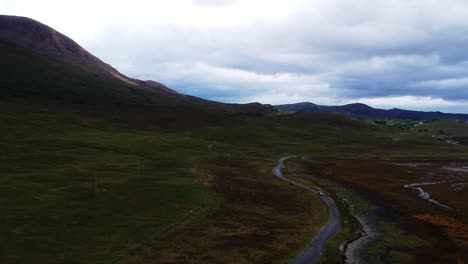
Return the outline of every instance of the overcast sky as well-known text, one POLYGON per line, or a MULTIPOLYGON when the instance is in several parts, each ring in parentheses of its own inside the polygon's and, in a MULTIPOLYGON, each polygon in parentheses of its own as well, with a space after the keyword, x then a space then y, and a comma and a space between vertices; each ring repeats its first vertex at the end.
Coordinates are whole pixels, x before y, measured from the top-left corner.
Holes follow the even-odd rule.
POLYGON ((130 77, 159 81, 182 93, 225 102, 258 102, 275 104, 308 101, 320 104, 341 104, 360 101, 375 107, 449 111, 468 113, 468 0, 311 0, 307 1, 241 0, 100 1, 0 0, 0 14, 28 16, 52 27, 72 38, 85 48, 130 77))

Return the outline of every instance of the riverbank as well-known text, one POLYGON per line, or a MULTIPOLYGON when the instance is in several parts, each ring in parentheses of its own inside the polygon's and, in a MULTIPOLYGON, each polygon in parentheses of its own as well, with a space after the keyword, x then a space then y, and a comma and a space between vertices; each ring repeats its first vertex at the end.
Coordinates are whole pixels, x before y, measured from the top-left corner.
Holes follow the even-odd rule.
MULTIPOLYGON (((301 159, 295 159, 290 174, 295 175, 295 179, 311 185, 321 186, 325 190, 329 191, 337 203, 342 215, 342 232, 329 242, 322 258, 323 263, 414 263, 414 259, 421 259, 420 251, 428 255, 427 250, 434 248, 434 242, 418 235, 412 220, 407 218, 402 219, 395 209, 398 205, 373 195, 373 191, 380 193, 377 185, 373 186, 372 191, 357 188, 346 181, 348 173, 356 173, 356 177, 366 177, 368 172, 363 165, 376 163, 373 161, 364 160, 360 161, 333 159, 305 158, 301 159), (341 170, 341 163, 353 165, 353 170, 341 170)), ((400 187, 400 182, 395 182, 400 187)))
POLYGON ((371 222, 363 216, 354 216, 361 226, 362 230, 359 238, 346 242, 343 247, 342 253, 347 264, 366 263, 363 257, 365 254, 361 251, 364 251, 371 243, 376 241, 379 237, 378 232, 375 226, 371 224, 371 222))

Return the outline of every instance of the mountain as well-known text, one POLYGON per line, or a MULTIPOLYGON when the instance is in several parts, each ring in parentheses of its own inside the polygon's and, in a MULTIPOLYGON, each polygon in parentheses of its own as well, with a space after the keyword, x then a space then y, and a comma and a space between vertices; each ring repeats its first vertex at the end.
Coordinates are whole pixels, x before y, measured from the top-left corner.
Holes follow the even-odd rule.
POLYGON ((279 105, 275 106, 281 110, 297 112, 312 112, 335 113, 343 114, 354 118, 377 119, 411 119, 415 120, 424 119, 459 119, 468 120, 468 114, 458 114, 435 112, 430 112, 406 110, 394 108, 389 110, 377 109, 361 103, 356 103, 339 106, 332 106, 318 105, 308 102, 303 102, 301 103, 279 105))
POLYGON ((115 78, 124 82, 130 84, 154 91, 176 93, 175 91, 159 83, 152 81, 142 81, 130 78, 122 74, 87 51, 71 39, 57 31, 41 23, 31 19, 23 17, 9 16, 0 16, 0 39, 22 47, 31 50, 59 58, 69 63, 81 66, 81 69, 88 71, 97 75, 101 75, 111 79, 115 78))
POLYGON ((50 27, 32 19, 23 17, 0 15, 0 55, 2 59, 0 63, 0 98, 6 99, 51 100, 64 103, 85 104, 111 104, 116 105, 165 106, 163 105, 218 110, 232 112, 262 113, 273 111, 271 106, 257 103, 243 104, 228 104, 211 101, 179 93, 158 82, 147 80, 139 80, 126 76, 93 55, 71 39, 50 27))

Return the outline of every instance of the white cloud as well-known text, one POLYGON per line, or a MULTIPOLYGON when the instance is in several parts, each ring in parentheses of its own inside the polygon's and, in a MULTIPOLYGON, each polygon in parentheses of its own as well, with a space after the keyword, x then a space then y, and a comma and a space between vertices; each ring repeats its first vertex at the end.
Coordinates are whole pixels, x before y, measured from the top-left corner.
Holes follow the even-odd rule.
MULTIPOLYGON (((457 100, 468 100, 468 89, 464 89, 468 68, 468 2, 461 0, 434 1, 430 0, 396 1, 348 0, 283 1, 279 0, 192 0, 156 1, 135 0, 131 1, 97 1, 85 0, 78 2, 51 0, 38 1, 28 0, 3 0, 0 4, 0 13, 29 16, 47 24, 70 36, 92 52, 128 75, 161 81, 182 92, 213 99, 238 102, 259 101, 266 103, 278 103, 309 100, 319 103, 336 104, 365 98, 370 103, 392 104, 399 107, 419 107, 411 102, 430 107, 461 108, 457 100)), ((468 112, 468 105, 463 110, 468 112)))
POLYGON ((265 103, 276 104, 283 102, 292 102, 297 99, 306 97, 311 98, 315 98, 322 97, 331 93, 327 83, 322 81, 320 76, 309 75, 281 72, 283 73, 264 74, 233 68, 218 67, 201 63, 197 63, 189 65, 181 65, 169 63, 160 66, 160 74, 166 77, 169 83, 189 83, 188 88, 193 90, 200 89, 200 84, 209 84, 208 87, 201 87, 201 89, 217 89, 213 92, 217 98, 223 98, 223 93, 229 92, 229 94, 236 93, 238 97, 233 101, 238 102, 260 101, 265 103))
MULTIPOLYGON (((394 96, 392 97, 363 98, 355 100, 358 102, 370 105, 374 107, 387 109, 390 108, 417 109, 425 110, 444 109, 452 107, 462 107, 468 105, 468 100, 456 101, 450 101, 439 98, 419 96, 394 96)), ((351 103, 355 101, 350 101, 347 103, 351 103)))

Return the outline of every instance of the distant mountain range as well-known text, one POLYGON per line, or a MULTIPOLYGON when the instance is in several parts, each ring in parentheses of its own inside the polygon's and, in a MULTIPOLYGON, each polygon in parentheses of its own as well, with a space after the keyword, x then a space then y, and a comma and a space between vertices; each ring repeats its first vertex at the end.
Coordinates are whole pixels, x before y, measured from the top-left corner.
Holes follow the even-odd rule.
POLYGON ((276 105, 277 108, 288 111, 301 112, 314 112, 337 113, 343 114, 354 118, 377 119, 411 119, 415 120, 426 119, 459 119, 468 120, 468 114, 457 114, 437 112, 430 112, 406 110, 394 108, 389 110, 379 109, 373 108, 365 104, 360 103, 356 103, 339 106, 332 106, 318 105, 308 102, 291 104, 276 105))

